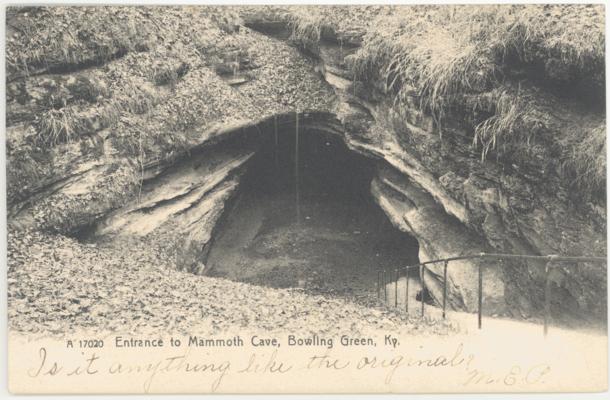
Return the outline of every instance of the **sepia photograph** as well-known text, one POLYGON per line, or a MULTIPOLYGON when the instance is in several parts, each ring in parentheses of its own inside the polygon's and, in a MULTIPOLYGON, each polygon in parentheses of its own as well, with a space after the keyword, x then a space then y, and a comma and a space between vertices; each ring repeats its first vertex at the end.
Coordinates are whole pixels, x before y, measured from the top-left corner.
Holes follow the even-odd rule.
POLYGON ((15 4, 5 7, 5 193, 9 392, 21 394, 186 393, 438 393, 599 392, 608 391, 605 4, 361 4, 161 5, 141 4, 15 4))

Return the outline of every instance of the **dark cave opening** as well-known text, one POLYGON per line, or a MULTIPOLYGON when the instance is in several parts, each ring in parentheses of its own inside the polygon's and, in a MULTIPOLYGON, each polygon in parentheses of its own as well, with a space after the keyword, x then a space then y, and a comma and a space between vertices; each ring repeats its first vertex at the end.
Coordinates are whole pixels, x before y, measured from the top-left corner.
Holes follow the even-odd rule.
POLYGON ((378 270, 418 263, 418 245, 415 239, 394 227, 370 194, 370 185, 376 170, 374 161, 348 149, 341 136, 301 126, 298 136, 295 124, 285 124, 283 128, 276 130, 272 127, 259 136, 259 149, 242 177, 238 193, 216 235, 206 259, 208 275, 265 286, 281 288, 299 288, 310 293, 344 296, 365 300, 376 294, 378 270))

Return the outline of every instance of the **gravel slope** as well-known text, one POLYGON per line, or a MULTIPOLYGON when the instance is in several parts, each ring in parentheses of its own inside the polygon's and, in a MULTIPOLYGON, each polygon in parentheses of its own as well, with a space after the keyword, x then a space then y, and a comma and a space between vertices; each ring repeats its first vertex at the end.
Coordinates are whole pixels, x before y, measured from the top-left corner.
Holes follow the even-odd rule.
POLYGON ((8 303, 9 327, 14 332, 47 335, 60 335, 77 331, 140 333, 147 331, 210 334, 242 329, 289 332, 330 334, 379 332, 449 334, 458 330, 453 324, 434 320, 409 319, 399 312, 379 308, 373 299, 369 308, 349 301, 310 295, 294 289, 272 289, 176 271, 168 267, 162 254, 138 243, 106 244, 82 244, 70 238, 33 232, 10 232, 8 240, 8 303))

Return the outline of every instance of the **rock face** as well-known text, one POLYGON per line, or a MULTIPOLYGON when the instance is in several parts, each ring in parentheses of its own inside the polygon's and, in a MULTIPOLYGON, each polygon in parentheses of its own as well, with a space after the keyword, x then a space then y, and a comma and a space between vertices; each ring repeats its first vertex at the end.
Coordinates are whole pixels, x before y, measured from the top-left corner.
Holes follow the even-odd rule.
MULTIPOLYGON (((471 146, 472 137, 458 121, 445 120, 443 136, 432 118, 414 105, 397 114, 389 99, 366 94, 349 76, 344 59, 359 46, 359 36, 329 37, 319 47, 314 57, 306 56, 286 42, 248 28, 210 20, 208 13, 178 8, 150 9, 146 18, 116 6, 110 15, 125 13, 145 21, 162 21, 163 31, 151 36, 149 46, 123 50, 99 65, 74 61, 67 69, 64 60, 26 77, 10 71, 7 98, 9 229, 31 228, 67 235, 79 235, 88 230, 95 240, 156 247, 171 255, 175 267, 197 273, 205 272, 205 255, 228 204, 239 186, 239 177, 254 152, 277 126, 293 126, 298 116, 302 129, 315 129, 341 136, 349 148, 376 161, 377 173, 371 184, 371 194, 395 226, 418 239, 420 261, 483 252, 535 254, 605 255, 606 206, 579 202, 542 160, 533 159, 527 168, 491 160, 482 162, 471 146), (79 106, 69 111, 88 123, 77 125, 74 131, 57 131, 54 140, 42 144, 39 139, 46 132, 41 121, 58 110, 66 114, 71 103, 79 106), (78 78, 97 88, 95 99, 84 99, 78 78), (48 98, 66 99, 62 104, 48 105, 48 98), (129 84, 133 93, 123 93, 129 84), (165 70, 159 64, 169 60, 165 70), (162 77, 157 71, 170 71, 162 77)), ((478 267, 484 269, 484 312, 524 317, 539 313, 543 291, 541 265, 510 262, 456 261, 448 269, 449 304, 456 309, 475 311, 478 267)), ((563 265, 552 271, 554 313, 589 311, 597 317, 605 314, 606 268, 592 265, 563 265)), ((432 265, 425 279, 435 300, 441 299, 443 265, 432 265)), ((253 18, 245 24, 286 39, 286 24, 253 18)), ((54 11, 40 18, 50 24, 71 16, 54 11)), ((559 124, 574 112, 557 102, 559 124)))
POLYGON ((185 270, 200 274, 204 272, 203 258, 211 241, 213 232, 229 200, 238 186, 239 171, 254 153, 246 151, 223 152, 217 149, 191 158, 175 166, 143 187, 134 200, 107 216, 96 228, 95 236, 113 240, 118 240, 134 238, 144 239, 147 246, 153 246, 174 257, 174 264, 185 270))
MULTIPOLYGON (((436 204, 429 194, 403 177, 389 171, 381 171, 379 177, 373 181, 371 190, 376 200, 395 225, 419 240, 419 260, 430 260, 453 257, 468 251, 467 255, 486 251, 487 247, 480 238, 464 229, 458 221, 448 218, 443 209, 436 204)), ((486 267, 485 263, 480 260, 460 260, 451 262, 448 266, 448 303, 453 309, 477 310, 478 305, 477 288, 479 263, 486 267)), ((483 294, 486 309, 496 313, 504 309, 505 287, 500 270, 491 264, 490 268, 484 268, 485 282, 483 294)), ((426 285, 437 300, 442 298, 443 284, 443 263, 431 264, 427 267, 426 285)))
POLYGON ((100 241, 133 241, 134 245, 160 247, 181 270, 202 271, 203 258, 214 229, 237 186, 239 174, 253 151, 249 137, 256 138, 260 131, 258 124, 273 117, 282 125, 282 116, 295 114, 297 110, 328 109, 333 101, 332 90, 320 79, 311 62, 296 50, 240 26, 239 19, 230 10, 178 7, 154 8, 105 7, 94 9, 61 8, 11 9, 9 61, 13 62, 8 75, 7 136, 9 223, 12 229, 33 229, 78 237, 91 235, 100 241), (65 43, 65 52, 58 45, 66 38, 53 26, 68 25, 78 32, 75 41, 65 43), (42 65, 27 51, 32 45, 48 63, 42 65), (110 56, 95 58, 95 46, 107 46, 110 56), (239 146, 215 146, 238 136, 239 146), (123 30, 126 18, 139 28, 123 30), (31 38, 25 32, 39 32, 39 36, 31 38), (86 24, 93 17, 97 24, 86 24))
MULTIPOLYGON (((340 29, 324 33, 313 50, 325 80, 334 88, 339 102, 335 110, 345 129, 348 145, 356 151, 381 160, 378 176, 372 183, 372 194, 396 226, 417 238, 420 245, 420 261, 481 252, 524 254, 605 255, 606 213, 604 203, 592 200, 580 201, 575 190, 559 177, 552 164, 552 146, 541 148, 535 158, 507 164, 505 160, 482 160, 472 146, 472 135, 458 118, 446 117, 442 132, 432 117, 422 112, 415 98, 398 112, 386 95, 360 87, 358 82, 352 82, 345 60, 361 46, 362 37, 340 29)), ((454 306, 472 311, 476 309, 476 275, 480 262, 484 270, 483 300, 486 312, 526 317, 541 312, 544 264, 532 262, 459 261, 451 263, 448 271, 450 300, 454 306)), ((552 270, 552 309, 557 313, 577 313, 585 309, 597 316, 605 315, 605 303, 596 300, 606 297, 606 265, 563 264, 552 270)), ((531 96, 552 117, 549 130, 558 135, 567 130, 603 121, 603 116, 582 110, 579 106, 548 93, 541 95, 531 96)), ((252 14, 245 22, 256 30, 281 37, 291 36, 281 33, 273 17, 252 14)), ((442 265, 435 265, 430 268, 431 291, 438 300, 441 295, 438 279, 442 276, 442 265)))
MULTIPOLYGON (((523 254, 605 255, 605 211, 603 204, 579 203, 566 184, 551 171, 544 171, 548 164, 544 159, 532 160, 526 168, 516 166, 510 171, 500 162, 489 161, 481 162, 472 148, 469 134, 460 127, 460 122, 444 122, 445 129, 452 133, 443 137, 430 116, 423 114, 415 104, 398 115, 384 98, 372 102, 369 96, 359 97, 353 85, 333 85, 343 105, 338 106, 337 116, 346 126, 348 141, 355 150, 380 158, 385 162, 372 184, 372 194, 396 226, 417 238, 420 245, 420 261, 484 252, 523 254), (401 118, 400 131, 396 129, 396 118, 401 118), (375 139, 379 136, 384 137, 383 143, 375 139)), ((483 261, 452 261, 448 271, 450 302, 456 307, 472 311, 476 310, 477 272, 480 262, 484 270, 483 301, 486 312, 527 317, 541 312, 544 264, 535 262, 483 261)), ((575 313, 586 308, 599 317, 605 313, 605 307, 595 299, 606 296, 606 265, 563 264, 554 269, 551 275, 553 295, 552 306, 555 312, 575 313)), ((336 80, 336 75, 346 75, 345 63, 336 57, 337 47, 331 43, 321 45, 319 53, 321 61, 330 63, 325 76, 330 84, 336 80)), ((442 264, 430 266, 430 288, 436 300, 441 298, 442 264)), ((569 117, 585 119, 550 95, 549 101, 562 111, 556 120, 570 126, 569 117)))

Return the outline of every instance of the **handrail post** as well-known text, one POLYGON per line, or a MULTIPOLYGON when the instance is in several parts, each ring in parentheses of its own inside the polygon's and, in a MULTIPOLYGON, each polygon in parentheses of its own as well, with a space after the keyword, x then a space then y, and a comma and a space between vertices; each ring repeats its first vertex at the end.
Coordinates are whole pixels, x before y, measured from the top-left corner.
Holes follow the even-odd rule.
POLYGON ((425 265, 420 265, 420 272, 421 292, 421 315, 423 318, 425 311, 425 304, 424 300, 425 290, 425 265))
POLYGON ((384 268, 382 275, 383 273, 383 281, 384 299, 384 305, 387 305, 387 281, 386 272, 384 268))
POLYGON ((543 331, 545 338, 548 333, 548 327, 550 316, 550 294, 551 290, 550 281, 550 277, 551 261, 548 261, 545 266, 545 280, 544 303, 544 326, 543 331))
POLYGON ((405 294, 405 310, 408 315, 409 309, 408 310, 409 293, 409 274, 410 268, 408 265, 406 268, 406 275, 405 294))
POLYGON ((446 308, 447 288, 447 275, 448 261, 444 262, 443 283, 443 293, 442 316, 444 320, 446 317, 446 308))
POLYGON ((274 161, 275 171, 277 175, 279 169, 278 144, 278 131, 277 118, 277 114, 274 114, 274 161))
POLYGON ((377 273, 377 297, 378 301, 380 299, 381 281, 381 271, 378 270, 377 273))
POLYGON ((482 267, 481 263, 479 263, 478 268, 478 329, 482 329, 482 267))
MULTIPOLYGON (((426 265, 444 262, 443 279, 442 317, 446 319, 447 297, 448 284, 447 279, 448 264, 450 261, 470 259, 498 259, 502 261, 506 259, 539 260, 546 260, 545 271, 544 304, 544 336, 548 335, 548 327, 551 321, 551 283, 550 276, 553 266, 553 262, 573 262, 577 264, 582 262, 601 263, 607 263, 607 257, 599 257, 547 255, 499 254, 489 253, 478 253, 480 254, 456 256, 440 259, 429 260, 415 265, 405 267, 405 310, 408 316, 409 310, 409 277, 411 268, 419 268, 421 291, 421 317, 425 316, 425 299, 426 285, 425 281, 426 265)), ((477 266, 478 270, 477 310, 478 324, 478 329, 482 329, 483 297, 483 263, 479 262, 477 266)), ((384 305, 388 306, 388 286, 391 282, 391 269, 388 273, 384 268, 378 274, 378 285, 377 289, 378 297, 381 296, 381 285, 383 285, 384 299, 384 305)), ((398 287, 401 267, 395 270, 394 304, 398 309, 398 287)))
POLYGON ((395 308, 399 307, 398 306, 398 286, 399 274, 399 270, 397 267, 395 277, 395 308))
POLYGON ((295 110, 295 163, 294 167, 295 181, 295 196, 296 216, 297 224, 300 224, 301 220, 300 209, 300 185, 299 162, 299 117, 298 110, 295 110))

